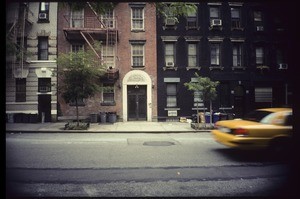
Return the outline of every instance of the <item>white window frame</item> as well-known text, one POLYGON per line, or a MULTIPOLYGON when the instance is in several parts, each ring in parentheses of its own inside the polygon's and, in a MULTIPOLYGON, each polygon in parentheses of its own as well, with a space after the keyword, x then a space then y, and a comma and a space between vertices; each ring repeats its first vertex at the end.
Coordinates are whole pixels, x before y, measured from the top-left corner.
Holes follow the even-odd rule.
POLYGON ((255 47, 255 61, 256 65, 263 65, 264 63, 265 52, 264 47, 260 46, 256 46, 258 47, 255 47), (261 53, 257 51, 260 50, 261 50, 261 53), (261 63, 260 61, 259 59, 261 59, 261 63), (260 56, 257 55, 262 55, 260 56))
POLYGON ((115 45, 101 45, 101 57, 104 63, 106 64, 108 68, 110 67, 115 68, 115 45), (106 54, 109 53, 112 52, 112 54, 106 54), (109 58, 112 60, 111 62, 109 59, 109 58))
POLYGON ((71 10, 70 13, 70 27, 75 28, 83 28, 84 26, 84 9, 80 10, 76 10, 76 11, 71 10), (73 23, 73 17, 75 13, 77 13, 75 14, 79 16, 75 16, 79 18, 77 19, 76 17, 75 20, 81 20, 81 22, 77 23, 80 25, 76 26, 78 25, 73 25, 76 23, 73 23))
POLYGON ((188 55, 187 60, 187 66, 190 67, 194 68, 199 66, 198 61, 198 44, 196 43, 188 43, 187 46, 187 57, 188 55), (194 45, 195 47, 195 54, 191 55, 193 54, 190 54, 190 45, 194 45), (190 58, 196 59, 195 60, 195 65, 190 65, 190 58))
POLYGON ((167 64, 167 62, 170 62, 169 60, 167 61, 167 56, 171 58, 172 60, 173 58, 174 67, 175 65, 175 60, 176 62, 175 57, 176 52, 175 48, 176 50, 175 44, 176 46, 175 42, 166 42, 165 45, 164 52, 165 66, 169 66, 167 64), (172 45, 173 47, 173 55, 167 55, 167 45, 172 45))
POLYGON ((132 43, 131 46, 131 65, 133 68, 144 67, 145 67, 145 44, 136 44, 132 43), (142 51, 143 51, 142 55, 134 55, 133 53, 135 45, 136 46, 142 46, 142 51), (142 65, 134 65, 134 58, 135 56, 144 58, 142 59, 142 63, 143 61, 142 65))
POLYGON ((115 28, 115 11, 114 9, 112 10, 107 10, 107 12, 105 14, 101 15, 101 19, 108 29, 109 28, 115 28), (107 26, 106 20, 107 21, 109 25, 107 26))
POLYGON ((145 11, 144 7, 132 7, 131 10, 131 31, 144 31, 145 21, 144 13, 145 11), (133 19, 133 13, 135 9, 141 9, 142 11, 142 18, 133 19), (142 26, 143 27, 139 28, 134 27, 134 20, 142 21, 142 26))
POLYGON ((232 66, 237 68, 239 67, 243 67, 243 44, 239 42, 235 42, 233 43, 232 56, 232 66), (237 52, 235 55, 235 47, 237 47, 237 52), (235 65, 235 61, 234 59, 236 56, 236 63, 235 65))
POLYGON ((221 43, 210 43, 210 63, 211 67, 220 67, 221 65, 221 43), (215 62, 217 63, 212 63, 212 57, 213 59, 212 55, 213 57, 212 51, 213 49, 212 48, 213 46, 217 46, 218 48, 218 53, 217 51, 215 56, 216 58, 215 62))

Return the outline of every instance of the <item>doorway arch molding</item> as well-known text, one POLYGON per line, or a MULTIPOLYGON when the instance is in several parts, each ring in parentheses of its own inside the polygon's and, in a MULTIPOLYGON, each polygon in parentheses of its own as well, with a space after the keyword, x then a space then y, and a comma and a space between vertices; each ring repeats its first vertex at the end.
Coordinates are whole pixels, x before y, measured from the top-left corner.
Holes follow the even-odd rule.
POLYGON ((152 81, 150 77, 146 72, 139 70, 132 70, 125 75, 122 82, 122 90, 123 110, 123 121, 128 121, 128 93, 127 89, 128 85, 146 85, 147 95, 147 121, 152 121, 152 81))

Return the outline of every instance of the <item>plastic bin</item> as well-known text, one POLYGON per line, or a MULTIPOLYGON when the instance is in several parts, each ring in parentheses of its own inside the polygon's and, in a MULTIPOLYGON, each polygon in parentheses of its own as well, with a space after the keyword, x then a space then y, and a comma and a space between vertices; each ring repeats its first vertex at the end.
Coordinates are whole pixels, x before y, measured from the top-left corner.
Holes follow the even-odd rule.
POLYGON ((215 123, 220 120, 220 113, 214 113, 213 116, 213 123, 215 123))
POLYGON ((114 112, 110 112, 108 115, 108 119, 109 123, 115 123, 117 119, 116 117, 116 113, 114 112))
POLYGON ((206 123, 210 123, 210 114, 211 113, 207 112, 205 114, 205 121, 206 123))
POLYGON ((91 123, 97 123, 97 114, 93 113, 91 114, 90 115, 90 119, 91 123))
POLYGON ((100 112, 100 119, 101 123, 106 123, 107 117, 107 116, 106 112, 100 112))

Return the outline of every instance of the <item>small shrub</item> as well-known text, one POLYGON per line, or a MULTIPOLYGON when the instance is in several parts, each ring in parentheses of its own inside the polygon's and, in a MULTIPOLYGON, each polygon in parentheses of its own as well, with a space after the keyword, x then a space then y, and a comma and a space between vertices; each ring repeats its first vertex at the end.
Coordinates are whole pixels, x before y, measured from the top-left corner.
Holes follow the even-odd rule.
POLYGON ((86 130, 88 129, 90 125, 89 123, 85 123, 83 122, 79 123, 78 127, 76 122, 72 122, 74 123, 67 123, 65 126, 65 130, 86 130))

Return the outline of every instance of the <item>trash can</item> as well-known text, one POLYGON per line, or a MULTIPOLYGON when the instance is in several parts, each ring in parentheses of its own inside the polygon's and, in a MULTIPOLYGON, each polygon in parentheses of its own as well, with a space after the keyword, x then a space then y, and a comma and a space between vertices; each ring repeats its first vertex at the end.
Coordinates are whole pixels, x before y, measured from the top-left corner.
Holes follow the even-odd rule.
POLYGON ((106 112, 100 112, 100 119, 101 123, 106 123, 107 117, 106 112))
POLYGON ((96 113, 92 113, 91 115, 90 113, 90 119, 91 123, 97 123, 97 114, 96 113))
POLYGON ((115 123, 116 121, 116 112, 111 112, 107 115, 109 115, 108 118, 109 123, 115 123))
POLYGON ((220 120, 220 113, 214 113, 213 116, 213 123, 215 123, 220 120))
POLYGON ((205 121, 206 123, 210 123, 210 112, 206 112, 205 115, 205 121))

